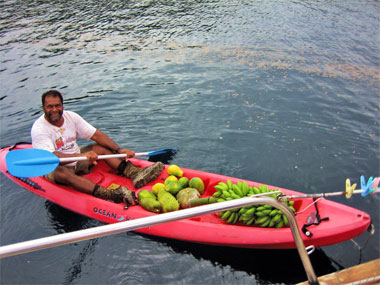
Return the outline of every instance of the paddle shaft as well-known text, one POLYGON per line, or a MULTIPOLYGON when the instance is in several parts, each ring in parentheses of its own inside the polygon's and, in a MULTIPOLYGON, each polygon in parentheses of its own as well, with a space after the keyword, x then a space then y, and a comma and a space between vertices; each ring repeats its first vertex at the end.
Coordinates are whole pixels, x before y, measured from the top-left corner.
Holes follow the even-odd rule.
MULTIPOLYGON (((60 162, 70 162, 87 160, 87 157, 85 156, 79 156, 77 157, 73 157, 59 158, 60 162)), ((111 154, 109 155, 99 155, 98 157, 99 161, 101 159, 122 158, 123 158, 127 156, 127 154, 111 154)), ((143 152, 139 153, 135 153, 135 157, 137 157, 148 156, 148 152, 143 152)))
MULTIPOLYGON (((88 160, 89 159, 85 156, 81 156, 71 157, 60 158, 56 156, 48 156, 50 157, 46 157, 38 158, 40 157, 29 159, 21 160, 14 162, 14 165, 26 166, 29 165, 31 166, 36 165, 52 164, 59 163, 67 163, 71 162, 88 160)), ((126 157, 128 155, 126 154, 111 154, 107 155, 98 155, 98 160, 101 159, 122 158, 126 157)), ((141 153, 135 153, 135 157, 148 156, 149 156, 149 152, 145 152, 141 153)))

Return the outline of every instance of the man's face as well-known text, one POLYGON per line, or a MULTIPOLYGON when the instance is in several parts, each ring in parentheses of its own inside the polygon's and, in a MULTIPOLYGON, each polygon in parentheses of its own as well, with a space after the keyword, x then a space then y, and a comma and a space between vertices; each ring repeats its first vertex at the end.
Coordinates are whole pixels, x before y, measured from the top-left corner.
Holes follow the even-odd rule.
POLYGON ((63 105, 59 97, 46 96, 45 100, 45 104, 44 102, 43 109, 45 114, 45 118, 52 124, 55 125, 59 125, 61 121, 63 112, 63 105))

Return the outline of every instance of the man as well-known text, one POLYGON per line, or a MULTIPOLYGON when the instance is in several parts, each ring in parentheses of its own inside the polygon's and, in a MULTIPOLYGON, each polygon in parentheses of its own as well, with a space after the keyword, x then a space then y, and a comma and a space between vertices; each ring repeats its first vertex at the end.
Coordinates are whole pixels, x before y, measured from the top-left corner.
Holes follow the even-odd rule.
POLYGON ((96 161, 99 155, 118 153, 127 155, 125 160, 117 158, 107 159, 106 162, 113 169, 118 170, 119 174, 132 179, 135 188, 139 188, 158 177, 164 167, 163 162, 158 162, 146 168, 140 168, 132 164, 128 159, 134 157, 135 152, 131 150, 121 148, 114 141, 101 131, 97 129, 84 120, 81 116, 71 111, 64 110, 63 105, 63 98, 61 93, 55 90, 46 91, 42 96, 42 105, 44 114, 37 119, 33 125, 31 131, 32 143, 34 148, 44 149, 52 152, 60 158, 86 156, 88 160, 63 164, 60 164, 53 172, 44 176, 52 182, 70 186, 77 190, 106 200, 110 200, 116 203, 124 202, 128 205, 132 205, 137 200, 133 193, 126 187, 121 187, 110 190, 98 185, 91 181, 79 175, 80 174, 89 173, 91 166, 96 165, 96 161), (77 138, 90 139, 96 143, 80 149, 76 141, 77 138))

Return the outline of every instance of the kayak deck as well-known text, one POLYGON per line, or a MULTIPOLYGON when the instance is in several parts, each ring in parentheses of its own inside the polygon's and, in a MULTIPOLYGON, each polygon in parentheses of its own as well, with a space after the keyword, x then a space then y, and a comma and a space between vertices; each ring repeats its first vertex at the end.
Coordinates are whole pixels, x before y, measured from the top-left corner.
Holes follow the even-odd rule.
MULTIPOLYGON (((140 229, 135 231, 146 234, 191 242, 234 247, 279 249, 296 247, 289 227, 279 228, 263 228, 256 226, 247 226, 240 222, 234 225, 228 224, 220 218, 218 213, 214 213, 140 229)), ((117 204, 82 193, 65 186, 54 184, 42 177, 24 178, 18 178, 9 174, 6 167, 5 158, 8 148, 0 149, 0 167, 2 172, 12 180, 26 189, 48 200, 72 211, 108 223, 112 223, 156 215, 160 215, 147 211, 139 206, 131 206, 126 209, 125 204, 117 204)), ((326 199, 321 199, 316 203, 320 217, 328 219, 307 228, 313 235, 309 237, 301 233, 305 245, 324 246, 341 242, 355 237, 361 234, 369 227, 371 219, 367 213, 326 199)), ((131 180, 116 175, 107 165, 104 161, 99 161, 90 174, 83 176, 104 187, 108 187, 113 184, 124 186, 137 193, 145 189, 150 190, 155 183, 159 182, 163 183, 167 176, 167 164, 158 178, 140 189, 135 189, 131 180)), ((180 167, 184 172, 184 176, 189 178, 200 177, 205 185, 205 192, 201 197, 211 196, 215 191, 214 186, 220 182, 230 180, 234 183, 241 181, 246 181, 248 185, 257 187, 261 183, 180 167)), ((312 198, 295 199, 294 207, 297 213, 295 217, 300 231, 304 225, 310 221, 310 217, 315 216, 316 210, 312 198)), ((134 164, 140 167, 150 166, 153 162, 137 159, 130 159, 134 164)), ((287 195, 298 195, 302 193, 286 189, 274 187, 287 195)), ((30 148, 30 145, 20 145, 15 149, 30 148)), ((267 185, 271 190, 274 186, 267 185)))

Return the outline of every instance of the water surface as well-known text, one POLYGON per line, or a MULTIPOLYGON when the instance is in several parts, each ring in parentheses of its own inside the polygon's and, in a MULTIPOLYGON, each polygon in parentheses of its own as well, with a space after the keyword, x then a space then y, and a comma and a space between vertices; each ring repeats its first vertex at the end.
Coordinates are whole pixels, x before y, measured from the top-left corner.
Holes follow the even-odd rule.
MULTIPOLYGON (((41 114, 40 94, 53 87, 64 94, 66 108, 77 112, 92 124, 109 135, 122 146, 140 151, 176 146, 180 150, 170 162, 185 167, 233 176, 309 193, 333 192, 344 189, 346 177, 359 184, 359 175, 380 176, 379 109, 379 3, 375 1, 127 1, 58 1, 1 1, 0 36, 0 136, 1 146, 30 140, 30 127, 41 114)), ((296 251, 249 250, 212 247, 157 239, 133 233, 128 233, 73 244, 1 260, 1 282, 5 284, 165 284, 291 284, 307 279, 296 251)), ((97 226, 101 223, 62 209, 24 190, 1 175, 1 245, 97 226)), ((331 199, 370 213, 377 231, 362 251, 351 241, 319 249, 310 256, 317 276, 379 258, 379 197, 356 196, 349 200, 339 196, 331 199)), ((368 234, 355 239, 359 246, 365 246, 368 234)))

